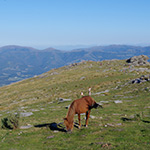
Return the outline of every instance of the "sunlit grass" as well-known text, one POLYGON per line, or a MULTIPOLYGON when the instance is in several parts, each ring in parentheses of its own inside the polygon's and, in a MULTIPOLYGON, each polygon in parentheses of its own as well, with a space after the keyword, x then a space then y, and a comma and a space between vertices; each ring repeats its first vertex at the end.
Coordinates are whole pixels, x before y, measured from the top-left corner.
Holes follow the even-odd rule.
MULTIPOLYGON (((103 61, 101 66, 100 62, 84 62, 76 66, 70 67, 64 67, 52 70, 42 75, 0 88, 0 119, 8 116, 8 114, 18 112, 32 112, 33 115, 26 117, 20 117, 20 126, 34 125, 28 129, 5 130, 0 128, 0 149, 4 150, 11 149, 20 149, 24 150, 37 149, 101 149, 141 149, 145 150, 150 148, 150 132, 149 128, 150 116, 150 94, 147 87, 150 87, 148 82, 140 84, 126 84, 132 79, 139 77, 147 72, 143 73, 130 72, 128 68, 126 72, 121 71, 125 66, 125 61, 117 61, 103 61), (85 115, 81 116, 81 120, 82 126, 80 130, 74 127, 73 132, 69 133, 51 130, 49 126, 35 127, 37 125, 56 123, 62 123, 63 119, 66 115, 68 110, 65 107, 69 105, 74 99, 81 97, 80 93, 88 94, 88 88, 92 86, 92 97, 98 102, 104 101, 107 103, 103 103, 103 109, 93 109, 90 115, 95 117, 89 119, 89 128, 84 128, 85 120, 85 115), (59 98, 71 99, 71 101, 59 103, 59 98), (121 103, 115 103, 115 99, 123 102, 121 103), (100 94, 95 94, 107 90, 109 91, 100 94)), ((78 121, 77 116, 75 116, 74 122, 78 121)))

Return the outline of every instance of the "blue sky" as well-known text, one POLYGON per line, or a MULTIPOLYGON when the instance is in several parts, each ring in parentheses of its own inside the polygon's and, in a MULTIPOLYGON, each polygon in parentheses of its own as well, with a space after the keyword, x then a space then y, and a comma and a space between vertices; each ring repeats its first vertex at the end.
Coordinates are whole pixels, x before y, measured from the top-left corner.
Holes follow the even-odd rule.
POLYGON ((132 44, 136 45, 149 44, 150 46, 150 0, 0 0, 0 46, 9 45, 16 45, 29 46, 38 48, 44 48, 53 46, 66 45, 98 45, 121 44, 132 44))

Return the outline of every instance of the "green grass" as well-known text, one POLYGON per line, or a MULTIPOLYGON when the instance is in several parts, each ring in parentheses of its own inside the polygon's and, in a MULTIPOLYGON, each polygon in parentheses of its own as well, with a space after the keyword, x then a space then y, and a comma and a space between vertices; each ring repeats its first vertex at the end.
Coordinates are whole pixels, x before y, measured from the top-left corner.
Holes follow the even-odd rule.
MULTIPOLYGON (((149 102, 150 94, 148 88, 150 88, 149 81, 141 84, 126 84, 131 80, 139 77, 144 74, 149 74, 145 72, 143 73, 130 72, 129 69, 124 73, 121 68, 129 68, 125 63, 125 61, 120 61, 116 60, 114 61, 103 61, 103 65, 101 67, 100 62, 85 62, 71 68, 65 67, 49 71, 49 72, 37 77, 29 79, 7 86, 0 88, 0 119, 7 117, 9 114, 17 112, 33 112, 33 115, 26 117, 20 117, 20 126, 33 125, 33 127, 28 129, 24 129, 8 130, 0 129, 0 149, 5 150, 34 150, 32 149, 39 150, 74 149, 98 150, 96 149, 127 149, 146 150, 150 149, 150 100, 149 102), (104 101, 109 101, 103 104, 104 109, 93 109, 91 112, 91 116, 95 116, 95 118, 89 118, 89 128, 82 126, 80 130, 74 127, 73 132, 71 133, 67 133, 50 129, 50 127, 43 124, 61 123, 66 115, 68 110, 64 108, 72 102, 57 103, 59 98, 69 98, 73 100, 80 97, 81 92, 87 93, 89 87, 92 87, 92 96, 97 102, 104 101), (99 92, 109 90, 107 93, 96 95, 93 94, 99 92), (114 103, 115 100, 119 100, 123 103, 114 103), (52 72, 57 72, 57 75, 52 75, 52 72), (43 127, 34 127, 38 125, 43 125, 43 127)), ((85 117, 81 116, 82 125, 85 125, 85 117)), ((77 115, 73 121, 78 122, 77 115)))

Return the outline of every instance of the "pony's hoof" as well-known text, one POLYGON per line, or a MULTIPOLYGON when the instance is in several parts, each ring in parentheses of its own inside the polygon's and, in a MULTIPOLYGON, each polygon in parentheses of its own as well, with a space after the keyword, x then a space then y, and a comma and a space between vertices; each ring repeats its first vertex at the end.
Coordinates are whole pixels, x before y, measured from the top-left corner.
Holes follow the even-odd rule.
POLYGON ((88 125, 84 126, 87 128, 88 128, 88 125))

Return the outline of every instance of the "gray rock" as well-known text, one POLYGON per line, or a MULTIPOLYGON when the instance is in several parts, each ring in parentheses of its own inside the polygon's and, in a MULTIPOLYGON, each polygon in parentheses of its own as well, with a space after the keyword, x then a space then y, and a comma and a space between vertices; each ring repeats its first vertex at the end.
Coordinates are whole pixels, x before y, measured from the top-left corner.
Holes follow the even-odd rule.
POLYGON ((108 104, 110 102, 108 101, 99 101, 101 102, 97 104, 102 105, 103 103, 108 104))
POLYGON ((98 93, 94 93, 91 95, 97 95, 105 93, 108 93, 110 91, 108 90, 104 90, 106 91, 96 92, 98 93))
POLYGON ((80 80, 84 80, 86 78, 84 76, 80 78, 80 80))
POLYGON ((32 125, 28 125, 26 126, 20 126, 20 129, 28 129, 34 126, 32 125))
POLYGON ((61 102, 71 101, 71 99, 69 99, 59 98, 58 102, 60 103, 61 102))
POLYGON ((58 75, 60 73, 56 72, 53 72, 49 75, 58 75))
POLYGON ((117 103, 122 103, 122 101, 120 100, 115 100, 114 103, 119 104, 117 103))
POLYGON ((115 125, 120 126, 122 125, 122 123, 118 123, 115 125))
POLYGON ((134 79, 128 82, 131 84, 140 83, 150 81, 150 76, 148 75, 143 75, 139 78, 134 79))
POLYGON ((97 117, 90 115, 91 120, 92 119, 95 119, 97 117))
POLYGON ((20 116, 23 117, 27 117, 33 115, 33 113, 31 112, 26 112, 22 113, 21 111, 20 116))
POLYGON ((37 109, 31 109, 32 112, 36 112, 40 110, 37 109))
POLYGON ((55 137, 52 135, 53 136, 48 136, 47 139, 51 139, 55 137))
POLYGON ((141 55, 139 56, 135 56, 128 59, 127 60, 126 62, 134 66, 141 66, 150 65, 150 63, 146 61, 150 58, 149 57, 145 55, 141 55))

